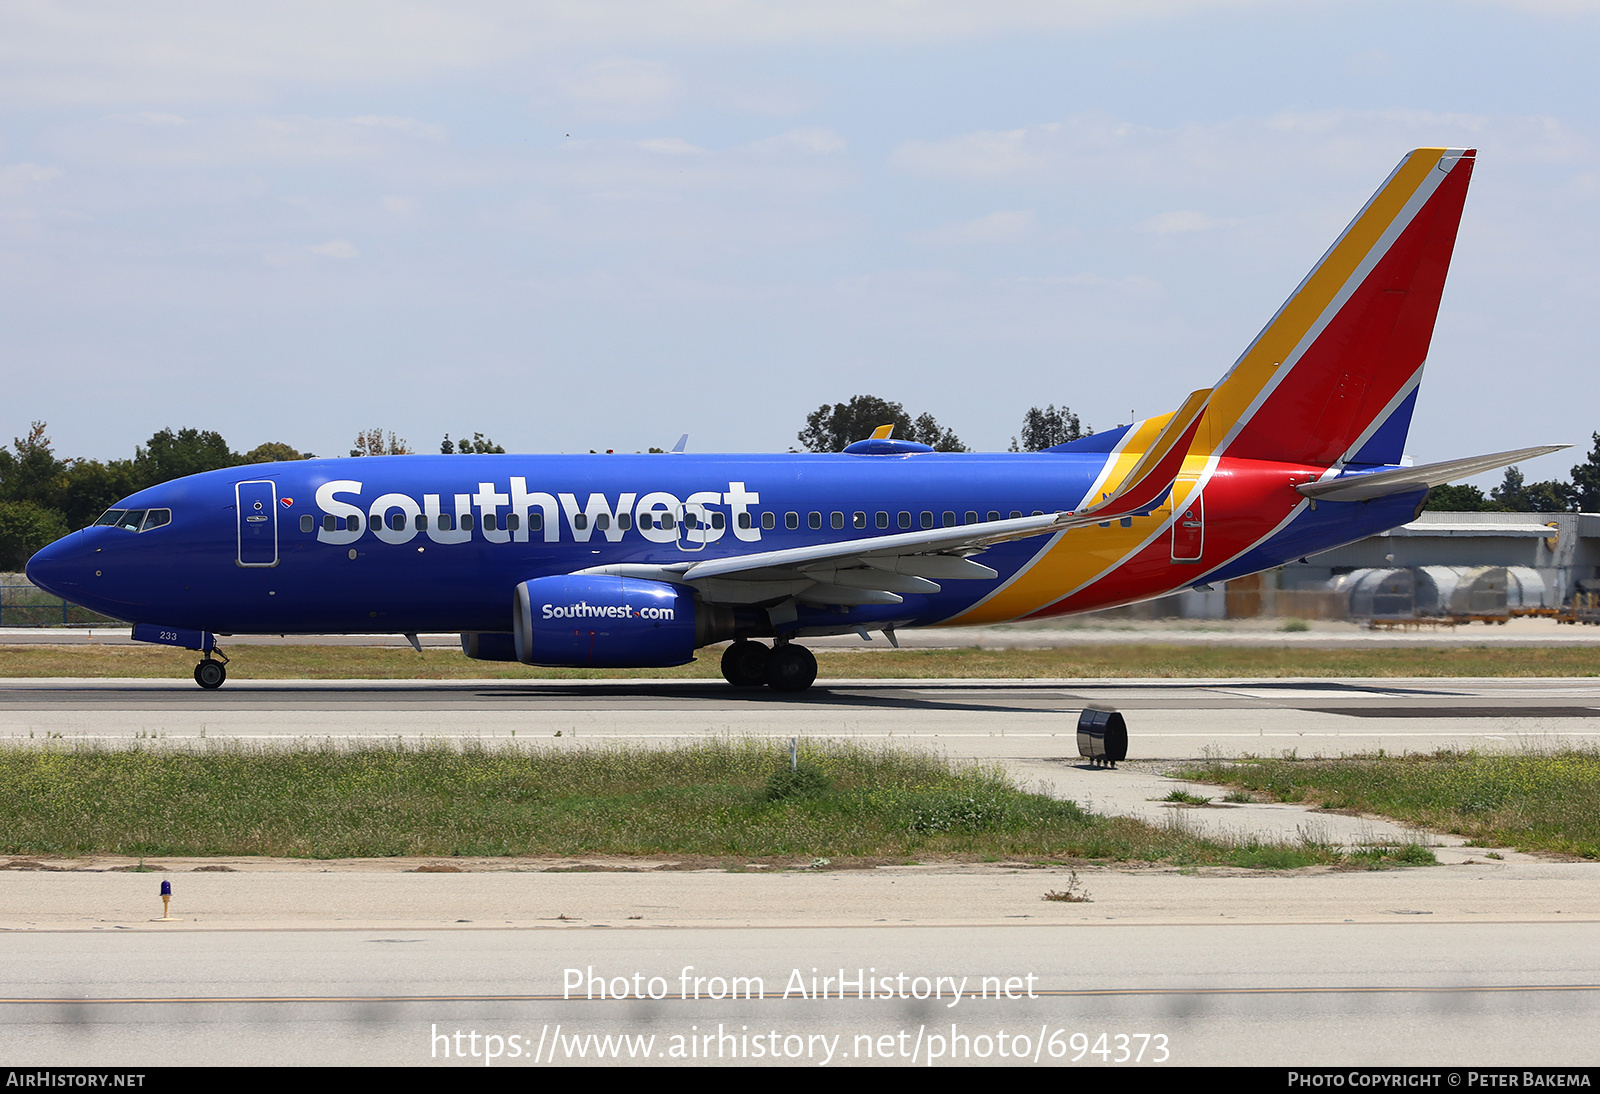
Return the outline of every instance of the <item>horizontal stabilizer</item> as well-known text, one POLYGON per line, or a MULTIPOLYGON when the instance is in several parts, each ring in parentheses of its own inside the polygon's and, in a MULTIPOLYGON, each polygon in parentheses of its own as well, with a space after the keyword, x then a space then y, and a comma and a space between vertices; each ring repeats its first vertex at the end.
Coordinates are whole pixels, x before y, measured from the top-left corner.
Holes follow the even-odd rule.
POLYGON ((1191 393, 1126 476, 1118 490, 1074 514, 1080 518, 1090 518, 1090 522, 1147 511, 1162 501, 1183 466, 1213 390, 1203 389, 1191 393))
POLYGON ((1314 500, 1353 502, 1426 489, 1571 447, 1564 443, 1496 453, 1425 465, 1377 472, 1351 474, 1295 486, 1299 493, 1314 500))

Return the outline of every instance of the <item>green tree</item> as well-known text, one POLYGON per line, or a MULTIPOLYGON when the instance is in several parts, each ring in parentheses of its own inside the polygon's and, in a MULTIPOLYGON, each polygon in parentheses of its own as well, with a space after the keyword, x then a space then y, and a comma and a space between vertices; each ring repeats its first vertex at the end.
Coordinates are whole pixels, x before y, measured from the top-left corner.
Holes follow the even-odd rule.
POLYGON ((386 455, 413 454, 406 441, 390 431, 385 439, 384 431, 380 428, 372 428, 359 432, 349 453, 352 457, 386 455))
POLYGON ((1450 484, 1435 487, 1430 490, 1425 508, 1430 511, 1478 512, 1490 509, 1492 504, 1479 487, 1465 484, 1450 484))
POLYGON ((59 480, 68 463, 55 457, 50 440, 45 434, 46 423, 34 421, 26 438, 14 438, 12 453, 0 448, 0 500, 11 502, 27 501, 53 508, 59 480))
POLYGON ((265 442, 241 456, 238 461, 243 464, 252 464, 272 462, 286 462, 314 458, 312 454, 299 452, 286 443, 278 442, 265 442))
POLYGON ((1507 468, 1501 485, 1491 490, 1492 508, 1504 511, 1553 513, 1570 511, 1575 507, 1576 491, 1570 484, 1554 480, 1527 484, 1519 468, 1513 466, 1507 468))
POLYGON ((64 515, 69 527, 75 529, 88 526, 117 501, 143 487, 133 460, 126 459, 107 461, 77 459, 72 461, 59 479, 60 488, 56 504, 64 515))
POLYGON ((1600 512, 1600 431, 1593 434, 1593 447, 1586 462, 1573 467, 1571 472, 1575 506, 1578 511, 1590 513, 1600 512))
POLYGON ((486 437, 482 432, 475 432, 471 440, 464 439, 455 442, 451 441, 449 434, 446 434, 440 448, 441 454, 503 454, 505 449, 486 437))
POLYGON ((1011 451, 1036 452, 1093 434, 1092 428, 1083 428, 1079 417, 1064 405, 1058 409, 1052 404, 1045 408, 1031 407, 1024 416, 1020 446, 1016 437, 1012 438, 1011 451))
POLYGON ((0 501, 0 570, 18 571, 24 568, 28 559, 41 548, 68 533, 69 529, 60 512, 32 501, 0 501))
POLYGON ((915 423, 915 435, 905 438, 928 445, 941 452, 964 452, 969 450, 950 429, 941 427, 932 414, 925 412, 917 417, 915 423))
POLYGON ((798 439, 810 452, 839 452, 851 443, 870 437, 874 430, 883 425, 893 425, 895 438, 927 444, 939 451, 968 451, 952 431, 941 426, 930 412, 913 419, 901 404, 870 395, 856 395, 847 403, 825 404, 807 416, 805 429, 798 434, 798 439))
POLYGON ((168 427, 154 434, 146 446, 137 448, 133 461, 141 489, 190 475, 240 464, 243 458, 231 451, 223 437, 214 431, 187 428, 175 431, 168 427))

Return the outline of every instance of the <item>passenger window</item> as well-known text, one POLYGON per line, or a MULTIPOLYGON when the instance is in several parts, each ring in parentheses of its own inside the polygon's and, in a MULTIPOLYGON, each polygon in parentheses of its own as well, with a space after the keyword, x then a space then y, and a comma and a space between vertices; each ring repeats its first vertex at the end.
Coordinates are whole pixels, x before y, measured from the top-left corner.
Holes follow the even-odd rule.
POLYGON ((719 512, 713 512, 711 515, 711 527, 715 530, 721 530, 725 528, 726 524, 726 514, 719 512))
POLYGON ((469 513, 461 515, 459 522, 460 529, 464 531, 472 531, 474 526, 474 516, 469 513))
POLYGON ((543 527, 543 512, 531 512, 529 515, 529 527, 530 531, 541 531, 543 527))
POLYGON ((516 513, 509 513, 505 518, 505 526, 507 530, 516 531, 520 529, 520 514, 516 513))
POLYGON ((425 514, 419 514, 415 519, 415 526, 420 531, 424 531, 428 530, 429 522, 429 517, 425 514))
POLYGON ((322 529, 326 532, 331 532, 336 530, 336 526, 337 518, 329 513, 323 516, 322 525, 322 529))
POLYGON ((122 529, 134 532, 138 531, 146 514, 145 510, 133 510, 125 512, 117 526, 122 529))
POLYGON ((454 530, 455 526, 454 515, 447 513, 440 513, 438 520, 438 526, 439 530, 446 531, 454 530))
POLYGON ((880 529, 888 529, 890 521, 888 512, 879 511, 876 515, 876 526, 880 529))
POLYGON ((351 531, 359 532, 362 526, 362 522, 359 515, 352 515, 347 518, 347 528, 351 531))
POLYGON ((908 512, 901 511, 898 515, 897 524, 902 529, 908 529, 912 527, 912 515, 908 512))
POLYGON ((822 528, 822 517, 820 512, 813 511, 809 514, 808 521, 809 527, 814 530, 822 528))
POLYGON ((111 509, 105 512, 95 523, 96 526, 107 526, 116 525, 120 520, 124 511, 111 509))
POLYGON ((617 520, 617 524, 619 528, 625 531, 631 528, 632 524, 632 516, 628 513, 623 513, 618 515, 617 520))
POLYGON ((588 517, 586 513, 579 513, 572 516, 572 525, 575 530, 584 530, 588 528, 588 517))
POLYGON ((835 511, 831 515, 831 524, 833 529, 842 529, 845 524, 845 517, 843 513, 835 511))
POLYGON ((942 514, 942 523, 944 527, 953 527, 957 525, 956 514, 953 512, 947 511, 942 514))
POLYGON ((309 533, 314 530, 315 522, 314 517, 310 514, 302 514, 300 521, 300 525, 302 533, 309 533))
POLYGON ((965 524, 974 524, 979 523, 978 514, 974 511, 969 511, 965 513, 965 524))
POLYGON ((141 530, 146 531, 163 526, 171 522, 171 513, 170 509, 151 509, 148 514, 141 530))
POLYGON ((775 527, 775 514, 771 512, 763 512, 761 515, 761 527, 765 530, 773 530, 775 527))
POLYGON ((403 513, 393 513, 388 515, 387 521, 389 529, 397 531, 404 529, 406 524, 406 515, 403 513))
POLYGON ((795 512, 787 512, 785 516, 785 525, 788 530, 795 530, 799 528, 799 515, 795 512))
POLYGON ((852 524, 855 529, 864 529, 868 527, 867 516, 864 512, 857 512, 853 514, 852 524))
POLYGON ((483 515, 483 527, 485 531, 496 531, 498 526, 497 514, 491 513, 483 515))
POLYGON ((986 518, 990 521, 996 521, 1000 520, 1000 513, 996 511, 989 511, 986 518))
POLYGON ((737 515, 737 527, 742 530, 747 530, 751 528, 752 524, 751 515, 747 512, 742 512, 737 515))
POLYGON ((662 513, 659 518, 659 528, 666 530, 670 530, 674 529, 676 522, 675 514, 670 513, 662 513))
POLYGON ((1024 515, 1019 511, 1010 511, 1010 519, 1019 519, 1024 515))
POLYGON ((1032 513, 1033 516, 1038 516, 1043 515, 1042 511, 1034 510, 1032 513))
POLYGON ((604 531, 609 530, 611 518, 606 514, 600 514, 596 516, 595 523, 597 530, 604 531))
POLYGON ((923 529, 929 529, 934 527, 934 515, 930 512, 925 511, 920 514, 920 524, 923 529))
POLYGON ((684 513, 683 522, 684 527, 690 529, 698 529, 700 524, 699 515, 693 512, 684 513))
POLYGON ((641 513, 638 519, 640 530, 649 530, 654 528, 655 524, 655 519, 653 515, 649 513, 641 513))

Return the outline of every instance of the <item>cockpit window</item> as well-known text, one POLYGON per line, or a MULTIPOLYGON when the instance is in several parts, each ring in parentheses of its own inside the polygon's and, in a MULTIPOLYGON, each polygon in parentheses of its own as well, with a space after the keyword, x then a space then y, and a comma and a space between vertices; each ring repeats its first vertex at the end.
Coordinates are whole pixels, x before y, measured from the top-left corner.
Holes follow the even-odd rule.
POLYGON ((110 526, 133 532, 147 531, 169 524, 171 520, 171 509, 162 509, 144 510, 108 510, 95 522, 95 526, 110 526))

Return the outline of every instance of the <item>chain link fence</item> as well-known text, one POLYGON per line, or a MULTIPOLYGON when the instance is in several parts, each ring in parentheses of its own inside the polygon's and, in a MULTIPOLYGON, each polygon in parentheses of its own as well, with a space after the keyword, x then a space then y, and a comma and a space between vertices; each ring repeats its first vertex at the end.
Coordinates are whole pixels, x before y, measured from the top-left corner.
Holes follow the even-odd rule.
POLYGON ((118 621, 65 601, 27 582, 21 573, 0 573, 0 627, 48 627, 102 625, 120 625, 118 621))

